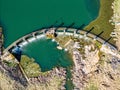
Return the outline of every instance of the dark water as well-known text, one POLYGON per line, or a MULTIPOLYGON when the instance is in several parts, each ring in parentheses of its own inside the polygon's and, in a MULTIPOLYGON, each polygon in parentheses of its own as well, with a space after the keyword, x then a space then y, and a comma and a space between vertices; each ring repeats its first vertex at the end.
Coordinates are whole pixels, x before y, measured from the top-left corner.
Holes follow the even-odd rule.
POLYGON ((75 27, 79 27, 82 24, 88 24, 98 16, 99 6, 99 0, 0 0, 0 23, 4 28, 5 42, 4 46, 6 47, 19 38, 33 31, 42 27, 46 27, 51 25, 58 21, 55 25, 59 25, 62 22, 66 23, 65 24, 65 26, 69 25, 74 22, 75 22, 75 27))

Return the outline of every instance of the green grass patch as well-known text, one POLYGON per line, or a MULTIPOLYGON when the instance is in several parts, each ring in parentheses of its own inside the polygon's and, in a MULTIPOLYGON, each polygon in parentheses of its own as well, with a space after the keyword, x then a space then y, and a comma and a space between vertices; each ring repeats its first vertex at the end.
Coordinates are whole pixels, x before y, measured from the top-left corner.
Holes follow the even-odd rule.
POLYGON ((100 49, 102 46, 102 44, 100 42, 96 41, 95 40, 95 44, 96 48, 100 49))
POLYGON ((13 61, 9 61, 3 60, 3 64, 4 63, 9 67, 15 67, 17 65, 16 61, 15 63, 13 59, 13 61))
POLYGON ((88 88, 87 86, 85 90, 99 90, 96 84, 91 82, 90 82, 88 86, 88 88))
POLYGON ((29 78, 30 77, 35 77, 39 76, 41 70, 39 65, 36 63, 35 63, 33 58, 29 58, 28 56, 22 55, 20 63, 23 69, 29 78))

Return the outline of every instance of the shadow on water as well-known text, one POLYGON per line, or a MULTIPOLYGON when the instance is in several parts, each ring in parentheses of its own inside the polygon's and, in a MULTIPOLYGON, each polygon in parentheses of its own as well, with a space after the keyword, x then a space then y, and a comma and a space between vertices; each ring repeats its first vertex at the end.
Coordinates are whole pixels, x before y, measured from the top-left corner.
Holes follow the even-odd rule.
POLYGON ((22 50, 20 46, 13 46, 10 50, 9 48, 9 52, 20 62, 22 53, 22 50))
POLYGON ((81 30, 87 25, 83 24, 81 26, 77 28, 77 30, 81 30))

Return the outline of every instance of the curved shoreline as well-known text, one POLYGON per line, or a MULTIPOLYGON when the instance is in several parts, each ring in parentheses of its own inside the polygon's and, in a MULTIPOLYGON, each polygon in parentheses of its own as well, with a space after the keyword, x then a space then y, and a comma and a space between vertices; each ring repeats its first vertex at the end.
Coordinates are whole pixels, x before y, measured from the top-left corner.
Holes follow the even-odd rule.
MULTIPOLYGON (((84 28, 86 31, 90 29, 92 27, 94 27, 94 31, 93 29, 92 33, 97 34, 102 31, 104 31, 104 33, 100 36, 104 39, 108 39, 106 38, 110 37, 111 32, 113 31, 115 26, 110 23, 109 21, 113 15, 113 11, 111 7, 114 0, 108 0, 110 1, 104 0, 100 0, 100 9, 98 17, 89 24, 84 28)), ((110 43, 111 43, 115 45, 113 38, 112 40, 111 38, 110 43)))
POLYGON ((15 47, 13 46, 20 45, 22 43, 26 44, 30 42, 40 38, 40 34, 41 35, 45 35, 45 31, 51 29, 56 30, 56 33, 59 34, 63 34, 68 35, 69 34, 70 35, 78 36, 81 35, 89 37, 93 39, 94 40, 96 40, 103 44, 105 44, 115 49, 117 48, 111 44, 102 38, 98 36, 87 31, 79 30, 78 30, 74 28, 58 27, 60 28, 55 27, 57 28, 53 27, 55 28, 44 29, 36 31, 22 37, 16 41, 14 42, 3 51, 3 53, 10 50, 11 49, 15 47), (67 34, 65 33, 69 33, 67 34), (37 35, 38 33, 39 35, 37 35))

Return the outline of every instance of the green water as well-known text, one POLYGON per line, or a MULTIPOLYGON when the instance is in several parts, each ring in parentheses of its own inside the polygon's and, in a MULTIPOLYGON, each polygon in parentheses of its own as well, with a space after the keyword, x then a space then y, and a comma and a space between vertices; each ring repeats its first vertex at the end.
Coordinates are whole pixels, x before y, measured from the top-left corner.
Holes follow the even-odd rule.
POLYGON ((65 86, 66 90, 73 90, 74 86, 72 80, 71 81, 72 77, 71 69, 72 69, 70 66, 66 68, 67 74, 65 75, 67 75, 66 79, 66 83, 65 86))
MULTIPOLYGON (((2 26, 4 31, 4 37, 5 35, 4 41, 5 39, 4 46, 5 47, 6 47, 10 45, 10 44, 24 35, 43 27, 47 27, 53 25, 57 26, 61 23, 63 22, 65 23, 64 26, 67 26, 74 22, 75 22, 74 28, 75 27, 81 27, 79 26, 83 24, 87 25, 88 24, 98 16, 99 8, 99 0, 0 0, 0 26, 2 26), (54 22, 58 21, 57 22, 57 23, 54 22)), ((21 49, 23 49, 23 53, 35 59, 36 62, 39 63, 42 70, 42 71, 46 71, 51 69, 56 66, 68 67, 72 65, 72 61, 68 53, 63 50, 59 50, 56 48, 57 44, 56 43, 51 41, 52 40, 40 39, 28 44, 21 49)), ((71 80, 70 81, 71 75, 70 70, 68 70, 67 75, 67 81, 65 86, 66 88, 66 90, 72 90, 73 86, 71 80)))
POLYGON ((58 50, 57 47, 57 43, 52 41, 51 39, 41 38, 43 39, 39 39, 32 42, 22 48, 23 50, 23 54, 27 54, 29 56, 33 58, 35 58, 36 62, 39 63, 40 66, 43 72, 44 71, 51 70, 53 67, 58 66, 66 67, 67 66, 71 66, 72 64, 73 63, 71 58, 69 54, 63 50, 58 50))
POLYGON ((98 16, 99 6, 99 0, 60 0, 0 0, 0 25, 2 25, 4 29, 5 42, 4 46, 6 47, 19 38, 33 31, 42 27, 46 27, 51 25, 58 21, 55 25, 59 25, 62 22, 64 22, 66 27, 67 26, 74 22, 75 22, 75 26, 73 27, 78 27, 82 24, 86 24, 86 25, 98 16))

